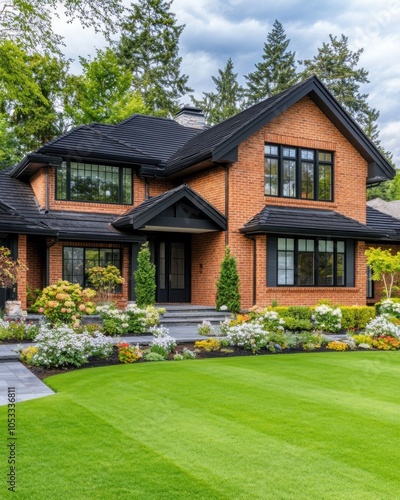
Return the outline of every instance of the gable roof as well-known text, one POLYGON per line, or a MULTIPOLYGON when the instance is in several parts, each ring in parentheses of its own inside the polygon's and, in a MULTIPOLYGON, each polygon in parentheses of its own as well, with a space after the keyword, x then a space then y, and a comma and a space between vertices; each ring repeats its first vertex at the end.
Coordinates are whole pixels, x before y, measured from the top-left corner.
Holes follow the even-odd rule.
POLYGON ((168 163, 166 169, 166 174, 172 174, 194 164, 208 159, 214 162, 228 162, 234 160, 236 147, 255 132, 281 114, 291 106, 306 96, 310 97, 326 116, 340 131, 368 163, 369 167, 368 178, 369 183, 390 179, 395 175, 394 169, 373 143, 316 76, 312 76, 279 94, 254 105, 249 108, 203 132, 189 140, 181 149, 177 151, 168 163))
POLYGON ((128 211, 113 222, 113 225, 118 228, 125 228, 129 227, 135 230, 153 227, 157 224, 161 225, 165 224, 165 230, 181 232, 201 232, 226 230, 226 218, 216 209, 202 197, 187 185, 183 184, 171 190, 154 197, 146 200, 136 207, 128 211), (165 213, 170 208, 179 205, 180 203, 181 208, 180 213, 165 213))
POLYGON ((285 207, 277 206, 266 206, 239 230, 245 234, 277 234, 301 236, 315 236, 347 238, 362 240, 375 240, 387 236, 387 227, 382 226, 378 228, 370 227, 332 210, 285 207))

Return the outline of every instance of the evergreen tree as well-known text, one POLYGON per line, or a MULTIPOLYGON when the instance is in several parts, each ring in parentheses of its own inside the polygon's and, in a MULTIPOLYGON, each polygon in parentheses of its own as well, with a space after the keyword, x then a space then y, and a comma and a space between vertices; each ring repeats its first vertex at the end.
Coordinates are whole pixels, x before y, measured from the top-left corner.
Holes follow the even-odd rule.
POLYGON ((92 122, 109 123, 117 123, 121 121, 135 113, 141 113, 146 114, 146 109, 138 93, 133 93, 131 89, 132 81, 132 73, 126 68, 121 66, 115 53, 109 47, 104 50, 97 50, 96 57, 92 60, 80 57, 80 61, 84 72, 78 76, 73 75, 68 78, 68 86, 69 90, 65 104, 66 114, 72 119, 73 125, 87 124, 92 122))
POLYGON ((230 252, 230 248, 226 246, 224 258, 221 264, 220 274, 217 283, 216 307, 218 311, 222 306, 226 306, 229 311, 236 313, 240 311, 239 275, 238 275, 236 259, 230 252))
POLYGON ((256 70, 245 77, 247 81, 247 88, 246 93, 248 106, 264 99, 279 93, 285 90, 297 82, 297 78, 295 60, 295 52, 288 51, 288 47, 290 42, 287 38, 282 24, 277 20, 275 20, 272 30, 267 36, 267 41, 264 45, 264 52, 262 56, 263 61, 255 65, 256 70))
POLYGON ((360 87, 362 84, 369 83, 368 76, 368 72, 363 68, 358 68, 359 59, 364 49, 360 49, 355 52, 351 51, 348 46, 348 38, 342 34, 340 39, 330 34, 330 43, 323 43, 316 56, 310 59, 299 62, 305 66, 301 77, 307 77, 315 74, 319 77, 345 109, 357 122, 369 136, 372 140, 377 141, 379 133, 377 129, 376 122, 379 116, 379 112, 375 109, 370 107, 367 102, 368 94, 360 93, 360 87))
POLYGON ((244 88, 237 83, 237 73, 233 73, 233 63, 231 58, 229 58, 224 70, 218 69, 219 77, 212 76, 216 92, 203 93, 203 99, 197 100, 192 96, 193 103, 204 111, 206 121, 208 125, 214 125, 236 114, 242 110, 243 104, 244 88))
POLYGON ((137 271, 134 271, 136 300, 138 307, 144 307, 150 305, 154 305, 155 301, 156 282, 155 279, 155 266, 151 261, 151 256, 148 241, 142 245, 138 255, 138 266, 137 271))
POLYGON ((178 57, 179 45, 179 39, 184 27, 176 25, 175 15, 169 11, 172 1, 156 0, 138 0, 136 4, 131 4, 129 14, 122 23, 122 36, 116 47, 117 54, 122 64, 132 71, 133 77, 133 88, 139 91, 145 105, 151 113, 163 116, 176 113, 179 109, 178 99, 192 90, 187 86, 188 76, 181 74, 180 69, 182 58, 178 57))

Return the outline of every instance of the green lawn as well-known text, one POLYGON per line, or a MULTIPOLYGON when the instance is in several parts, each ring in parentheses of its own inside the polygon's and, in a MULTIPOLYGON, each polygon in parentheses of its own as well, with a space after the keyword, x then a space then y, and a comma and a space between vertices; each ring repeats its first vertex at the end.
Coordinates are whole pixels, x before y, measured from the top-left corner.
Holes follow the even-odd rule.
MULTIPOLYGON (((48 384, 59 393, 53 396, 19 404, 17 418, 17 498, 47 500, 70 499, 253 499, 394 499, 400 496, 400 389, 400 352, 348 352, 265 356, 125 365, 79 371, 48 378, 48 384)), ((5 487, 5 460, 2 460, 2 480, 5 487)), ((5 407, 0 415, 4 423, 5 407)))

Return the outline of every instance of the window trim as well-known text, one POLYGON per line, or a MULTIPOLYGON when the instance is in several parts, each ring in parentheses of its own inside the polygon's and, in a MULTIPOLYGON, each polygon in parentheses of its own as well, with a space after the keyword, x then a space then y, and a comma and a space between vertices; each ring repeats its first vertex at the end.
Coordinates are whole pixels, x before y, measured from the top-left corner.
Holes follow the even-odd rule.
MULTIPOLYGON (((106 250, 111 250, 119 252, 119 268, 117 265, 122 277, 123 269, 123 261, 122 263, 123 255, 123 247, 116 247, 94 246, 96 247, 88 246, 76 246, 67 244, 62 246, 62 272, 63 280, 68 280, 65 274, 66 268, 65 249, 69 248, 72 249, 83 249, 83 282, 81 286, 84 288, 88 287, 86 273, 86 250, 99 250, 97 251, 106 250)), ((116 293, 121 293, 121 286, 117 286, 116 293)), ((72 281, 72 283, 80 283, 77 281, 72 281)), ((106 265, 115 265, 114 263, 106 265)))
POLYGON ((65 201, 77 203, 91 203, 102 204, 121 205, 130 206, 134 204, 134 171, 130 166, 110 165, 109 163, 99 162, 94 163, 92 162, 81 162, 69 159, 62 162, 62 165, 55 168, 55 180, 54 197, 56 201, 65 201), (118 202, 108 201, 84 200, 71 199, 71 163, 86 165, 106 166, 118 168, 118 178, 119 182, 118 191, 118 202), (123 203, 123 193, 124 169, 128 169, 131 170, 131 201, 127 203, 123 203), (66 168, 66 177, 65 181, 66 185, 65 192, 66 196, 62 198, 58 197, 59 170, 64 167, 66 168))
MULTIPOLYGON (((355 244, 354 240, 343 238, 329 238, 310 236, 307 235, 294 237, 290 235, 267 235, 267 268, 266 287, 289 288, 343 288, 354 287, 355 273, 355 244), (315 248, 318 249, 319 241, 334 241, 334 256, 335 266, 337 265, 337 255, 343 255, 344 270, 343 277, 343 284, 337 284, 338 275, 335 268, 335 280, 334 284, 319 284, 317 279, 314 284, 308 284, 298 285, 298 239, 315 240, 315 248), (278 238, 295 240, 294 273, 294 284, 278 284, 278 238), (344 242, 344 252, 337 252, 337 242, 344 242)), ((318 276, 318 259, 315 258, 314 275, 318 276)))
POLYGON ((330 203, 334 201, 334 164, 335 160, 334 153, 335 152, 321 149, 270 143, 264 143, 264 196, 278 197, 314 201, 328 202, 330 203), (278 164, 277 167, 277 194, 270 194, 266 192, 266 162, 267 158, 276 159, 278 164), (295 196, 289 196, 284 194, 284 161, 290 161, 295 162, 295 196), (311 198, 301 196, 302 192, 302 174, 304 164, 313 164, 313 194, 311 198), (321 171, 320 166, 330 166, 331 178, 330 195, 330 199, 320 199, 320 177, 321 171), (302 158, 302 151, 312 151, 314 160, 302 158), (327 153, 331 155, 331 161, 323 160, 319 160, 319 154, 327 153), (295 157, 289 155, 287 156, 283 154, 284 149, 293 150, 297 151, 295 157), (266 151, 267 147, 277 148, 277 154, 267 153, 266 151))

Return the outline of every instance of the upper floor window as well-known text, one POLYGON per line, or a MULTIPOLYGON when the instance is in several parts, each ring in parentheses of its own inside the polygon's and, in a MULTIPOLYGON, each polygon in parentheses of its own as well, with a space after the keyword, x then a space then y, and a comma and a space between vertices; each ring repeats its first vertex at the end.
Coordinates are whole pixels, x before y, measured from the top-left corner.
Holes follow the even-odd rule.
POLYGON ((324 151, 279 145, 265 144, 265 195, 325 201, 333 201, 333 153, 324 151))
POLYGON ((132 204, 133 200, 133 186, 132 169, 121 167, 73 162, 64 162, 61 166, 56 169, 56 200, 63 200, 105 203, 120 204, 132 204))

